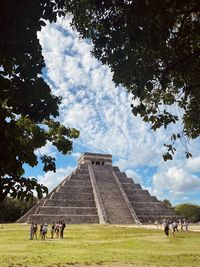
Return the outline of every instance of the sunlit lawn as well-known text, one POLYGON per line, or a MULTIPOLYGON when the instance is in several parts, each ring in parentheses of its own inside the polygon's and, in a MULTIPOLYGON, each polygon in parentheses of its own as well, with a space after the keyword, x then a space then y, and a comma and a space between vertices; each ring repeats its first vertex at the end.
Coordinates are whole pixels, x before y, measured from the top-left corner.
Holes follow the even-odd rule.
MULTIPOLYGON (((17 224, 4 224, 0 226, 0 267, 22 267, 29 266, 48 267, 52 266, 61 267, 70 265, 80 266, 93 264, 111 266, 175 266, 179 267, 184 266, 189 266, 200 267, 200 233, 190 232, 177 232, 175 238, 165 236, 162 230, 151 230, 137 229, 124 226, 81 225, 70 225, 66 227, 63 240, 57 239, 43 241, 39 240, 29 240, 29 225, 17 224)), ((50 230, 48 234, 50 237, 50 230)))

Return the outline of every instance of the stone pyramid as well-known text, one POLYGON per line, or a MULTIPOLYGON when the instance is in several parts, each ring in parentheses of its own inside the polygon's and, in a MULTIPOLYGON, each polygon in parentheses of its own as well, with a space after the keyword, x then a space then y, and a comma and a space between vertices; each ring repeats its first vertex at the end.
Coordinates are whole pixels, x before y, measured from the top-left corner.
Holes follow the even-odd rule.
POLYGON ((169 219, 174 219, 177 217, 171 209, 167 209, 162 202, 158 200, 155 196, 151 196, 147 190, 142 189, 141 185, 136 183, 130 178, 127 177, 125 173, 120 171, 118 167, 112 166, 112 155, 106 154, 84 153, 79 159, 77 168, 66 178, 45 198, 40 201, 22 217, 17 222, 35 222, 40 223, 44 222, 49 223, 57 222, 63 220, 67 223, 72 224, 108 223, 115 224, 125 224, 155 222, 156 220, 169 219))

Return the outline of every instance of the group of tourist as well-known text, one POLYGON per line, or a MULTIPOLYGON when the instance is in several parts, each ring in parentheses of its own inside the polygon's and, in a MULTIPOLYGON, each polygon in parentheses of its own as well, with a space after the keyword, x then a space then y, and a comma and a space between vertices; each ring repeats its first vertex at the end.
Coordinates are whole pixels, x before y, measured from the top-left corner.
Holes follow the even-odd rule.
MULTIPOLYGON (((175 236, 175 231, 179 232, 180 231, 184 231, 182 230, 188 231, 188 223, 185 219, 181 220, 181 219, 177 222, 175 221, 163 220, 160 225, 162 225, 164 228, 164 232, 168 237, 169 235, 169 231, 171 228, 172 235, 175 236)), ((51 237, 49 238, 53 239, 54 237, 63 239, 64 235, 65 223, 64 221, 60 221, 60 222, 53 223, 51 227, 51 237)), ((46 223, 42 223, 40 226, 40 238, 41 240, 45 240, 47 236, 48 229, 48 225, 46 223)), ((38 228, 37 223, 32 223, 30 229, 30 240, 37 239, 37 232, 38 228)), ((156 224, 158 229, 159 222, 157 221, 155 221, 155 226, 156 224)))
MULTIPOLYGON (((60 221, 60 222, 53 223, 51 227, 51 237, 49 238, 53 239, 55 235, 56 237, 57 238, 61 238, 62 240, 64 236, 64 232, 65 226, 66 226, 64 221, 60 221)), ((40 238, 41 240, 45 240, 47 236, 48 229, 48 225, 46 223, 42 223, 40 226, 40 232, 39 230, 40 238)), ((37 223, 32 223, 30 227, 30 240, 37 239, 38 239, 37 234, 38 227, 37 223)))
POLYGON ((171 228, 172 235, 175 236, 175 231, 179 232, 180 231, 184 231, 182 230, 188 231, 188 222, 184 219, 182 222, 181 218, 178 222, 178 224, 176 221, 172 221, 166 220, 163 221, 164 231, 167 236, 169 236, 169 231, 171 228))

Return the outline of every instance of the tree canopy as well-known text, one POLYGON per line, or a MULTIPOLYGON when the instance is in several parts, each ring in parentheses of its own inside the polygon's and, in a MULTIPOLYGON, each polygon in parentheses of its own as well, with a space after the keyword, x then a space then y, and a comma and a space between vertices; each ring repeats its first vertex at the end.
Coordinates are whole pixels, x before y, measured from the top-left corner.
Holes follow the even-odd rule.
MULTIPOLYGON (((55 22, 58 16, 63 16, 64 0, 36 0, 32 1, 22 0, 19 1, 13 0, 1 1, 0 8, 0 32, 1 36, 0 41, 0 202, 8 195, 22 199, 33 195, 33 190, 37 191, 38 197, 42 197, 43 193, 47 192, 47 188, 43 185, 38 183, 36 179, 32 177, 24 177, 24 163, 33 167, 37 165, 39 160, 37 155, 36 150, 44 146, 49 141, 61 152, 65 154, 72 150, 72 139, 79 137, 79 132, 75 129, 66 127, 55 120, 59 113, 59 105, 61 101, 61 97, 53 95, 49 86, 42 77, 42 70, 45 66, 44 60, 42 54, 42 49, 37 36, 37 32, 45 25, 45 21, 55 22)), ((41 160, 44 165, 43 170, 46 171, 51 170, 56 171, 55 158, 45 155, 41 155, 41 160)))
POLYGON ((200 206, 189 203, 184 203, 186 204, 180 204, 176 206, 175 205, 175 210, 177 214, 182 216, 186 219, 192 222, 197 223, 195 222, 200 222, 200 206))
POLYGON ((171 202, 167 199, 165 199, 162 201, 166 208, 172 209, 173 208, 171 202))
MULTIPOLYGON (((169 124, 181 121, 182 125, 182 129, 172 134, 171 137, 172 142, 166 145, 167 151, 163 156, 164 160, 172 159, 175 150, 174 143, 177 139, 188 138, 197 138, 200 134, 200 67, 199 63, 200 55, 200 8, 199 1, 195 0, 167 0, 163 1, 155 0, 109 0, 111 1, 97 0, 68 0, 65 1, 66 11, 72 15, 72 26, 79 32, 81 37, 91 39, 94 45, 92 54, 104 64, 109 65, 113 73, 113 80, 116 85, 123 85, 133 96, 132 111, 134 115, 140 115, 145 122, 151 123, 151 127, 154 131, 161 127, 166 128, 169 124)), ((187 158, 191 156, 186 146, 185 154, 187 158)))
POLYGON ((27 200, 29 201, 23 200, 19 200, 15 198, 15 199, 8 197, 7 197, 3 200, 5 201, 0 202, 0 223, 2 223, 15 222, 36 204, 38 200, 36 197, 32 197, 34 198, 27 200))

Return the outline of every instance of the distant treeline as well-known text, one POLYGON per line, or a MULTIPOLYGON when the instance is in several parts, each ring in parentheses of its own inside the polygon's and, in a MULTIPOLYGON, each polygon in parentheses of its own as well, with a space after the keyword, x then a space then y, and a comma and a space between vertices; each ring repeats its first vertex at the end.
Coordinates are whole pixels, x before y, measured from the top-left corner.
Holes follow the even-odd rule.
POLYGON ((180 215, 184 218, 193 223, 195 223, 200 222, 200 206, 190 203, 179 204, 173 207, 171 203, 168 199, 165 199, 162 201, 166 208, 172 209, 177 213, 175 214, 180 215))
POLYGON ((200 222, 200 206, 189 203, 184 203, 186 204, 180 204, 175 206, 174 208, 175 212, 179 215, 181 215, 186 219, 191 222, 194 223, 200 222))
POLYGON ((33 199, 29 199, 29 200, 27 203, 24 199, 24 201, 20 201, 20 200, 8 197, 2 202, 0 202, 0 223, 11 222, 16 222, 17 218, 18 219, 24 214, 32 207, 37 203, 38 199, 34 197, 33 199))

